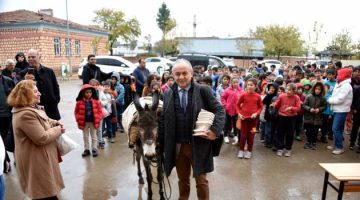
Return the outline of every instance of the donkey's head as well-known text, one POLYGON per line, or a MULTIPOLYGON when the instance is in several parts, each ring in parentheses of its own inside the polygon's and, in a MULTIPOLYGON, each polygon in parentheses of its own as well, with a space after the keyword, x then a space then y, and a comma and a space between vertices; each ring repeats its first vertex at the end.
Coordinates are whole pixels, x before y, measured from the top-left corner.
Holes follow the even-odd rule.
POLYGON ((158 125, 157 114, 157 110, 159 102, 159 93, 155 92, 153 95, 152 104, 150 107, 147 103, 143 108, 141 105, 139 101, 139 99, 137 95, 135 95, 134 102, 134 104, 138 112, 139 117, 138 120, 138 124, 140 139, 143 146, 143 152, 146 157, 151 158, 156 155, 156 151, 157 129, 158 125))

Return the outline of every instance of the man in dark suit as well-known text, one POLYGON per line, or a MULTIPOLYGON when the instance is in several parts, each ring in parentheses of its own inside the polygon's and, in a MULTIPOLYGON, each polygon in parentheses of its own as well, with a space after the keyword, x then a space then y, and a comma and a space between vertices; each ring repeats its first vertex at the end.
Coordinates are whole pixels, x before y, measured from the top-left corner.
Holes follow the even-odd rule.
POLYGON ((28 60, 30 66, 25 76, 25 79, 35 80, 38 89, 41 94, 41 101, 39 105, 44 106, 45 111, 48 117, 52 119, 59 120, 61 117, 58 108, 58 104, 60 101, 60 92, 58 83, 55 75, 53 70, 40 64, 40 55, 38 51, 34 49, 30 49, 27 54, 28 60), (29 69, 34 69, 30 71, 29 69))
POLYGON ((173 168, 176 167, 179 180, 179 200, 188 199, 190 192, 190 181, 191 167, 193 170, 193 176, 196 181, 197 195, 199 199, 209 199, 209 188, 206 174, 214 170, 212 146, 212 141, 219 137, 223 128, 225 115, 223 108, 212 94, 210 87, 197 84, 193 79, 193 72, 191 64, 187 61, 181 59, 176 62, 172 72, 176 83, 164 93, 163 113, 161 114, 158 131, 159 135, 158 140, 160 148, 163 149, 165 157, 164 163, 166 175, 169 176, 173 168), (193 136, 193 131, 199 113, 202 108, 215 114, 215 118, 210 130, 206 131, 203 136, 193 136))

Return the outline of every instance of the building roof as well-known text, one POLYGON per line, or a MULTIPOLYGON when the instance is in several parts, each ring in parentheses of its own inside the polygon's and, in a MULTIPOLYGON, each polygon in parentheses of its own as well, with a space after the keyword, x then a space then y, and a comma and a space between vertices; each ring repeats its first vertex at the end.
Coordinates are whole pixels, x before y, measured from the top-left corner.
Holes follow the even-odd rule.
POLYGON ((259 58, 264 57, 264 44, 262 40, 253 38, 229 38, 207 37, 197 38, 191 37, 182 37, 178 38, 179 43, 178 47, 180 53, 201 53, 205 54, 218 56, 223 57, 248 57, 259 58), (244 41, 251 41, 252 45, 250 54, 239 49, 237 43, 241 42, 244 41))
POLYGON ((342 52, 335 50, 326 50, 319 52, 315 55, 318 56, 341 56, 339 55, 344 56, 353 56, 354 54, 350 52, 342 52))
MULTIPOLYGON (((65 26, 67 25, 67 21, 63 19, 57 18, 50 15, 35 12, 22 9, 24 10, 19 10, 7 12, 0 13, 0 22, 2 25, 11 24, 24 24, 37 23, 41 23, 53 25, 61 25, 65 26)), ((94 26, 89 26, 83 25, 70 21, 69 22, 69 27, 75 29, 79 29, 98 32, 107 33, 107 31, 96 27, 94 26)))

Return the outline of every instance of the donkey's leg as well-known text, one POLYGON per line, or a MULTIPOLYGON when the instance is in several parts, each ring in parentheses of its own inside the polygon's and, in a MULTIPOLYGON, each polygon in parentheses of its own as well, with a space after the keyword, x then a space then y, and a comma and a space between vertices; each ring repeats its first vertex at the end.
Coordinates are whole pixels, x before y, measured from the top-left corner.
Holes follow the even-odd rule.
POLYGON ((141 153, 139 149, 137 147, 136 152, 136 159, 138 171, 139 183, 140 184, 144 184, 144 180, 143 179, 141 169, 141 160, 140 162, 141 157, 141 153))
POLYGON ((157 170, 157 180, 159 184, 159 190, 160 200, 165 200, 164 196, 163 185, 163 181, 164 177, 163 176, 161 163, 158 163, 157 170))
POLYGON ((152 200, 152 175, 151 171, 150 164, 151 161, 146 160, 148 159, 143 159, 143 161, 145 168, 147 177, 146 177, 148 185, 148 200, 152 200))

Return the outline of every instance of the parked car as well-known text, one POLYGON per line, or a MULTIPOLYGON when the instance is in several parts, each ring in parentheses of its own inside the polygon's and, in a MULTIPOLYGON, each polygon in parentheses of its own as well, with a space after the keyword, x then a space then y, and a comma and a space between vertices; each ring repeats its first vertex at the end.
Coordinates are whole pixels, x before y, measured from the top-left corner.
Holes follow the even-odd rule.
POLYGON ((227 58, 225 57, 221 60, 223 60, 226 66, 231 67, 235 67, 234 59, 232 58, 227 58))
POLYGON ((309 64, 313 64, 314 63, 318 66, 316 67, 320 67, 320 65, 324 65, 326 69, 328 66, 328 64, 329 60, 308 60, 307 63, 309 64))
POLYGON ((174 57, 167 58, 171 61, 174 62, 179 58, 175 57, 174 57))
POLYGON ((168 70, 172 70, 171 69, 173 65, 173 62, 168 59, 160 57, 149 57, 145 59, 146 64, 146 68, 148 68, 150 72, 150 73, 154 73, 160 75, 162 75, 164 71, 168 70))
MULTIPOLYGON (((226 65, 222 59, 218 57, 214 56, 210 56, 205 54, 191 53, 183 53, 185 54, 180 54, 176 57, 179 59, 185 59, 189 61, 192 65, 193 67, 197 65, 202 65, 206 68, 204 69, 207 70, 208 66, 216 66, 220 68, 222 68, 226 65)), ((230 66, 229 68, 231 68, 230 66)))
POLYGON ((271 65, 275 65, 277 70, 278 69, 279 69, 282 64, 282 62, 277 60, 261 60, 263 61, 261 61, 257 62, 261 64, 265 64, 265 65, 269 70, 270 68, 271 65))
MULTIPOLYGON (((120 72, 123 74, 125 74, 129 75, 135 70, 136 66, 136 65, 125 59, 121 57, 117 56, 97 56, 95 57, 96 61, 96 65, 100 67, 100 70, 106 73, 115 72, 120 72)), ((84 58, 80 64, 80 67, 78 71, 78 75, 81 80, 82 76, 82 77, 83 66, 87 64, 87 58, 84 58)))

